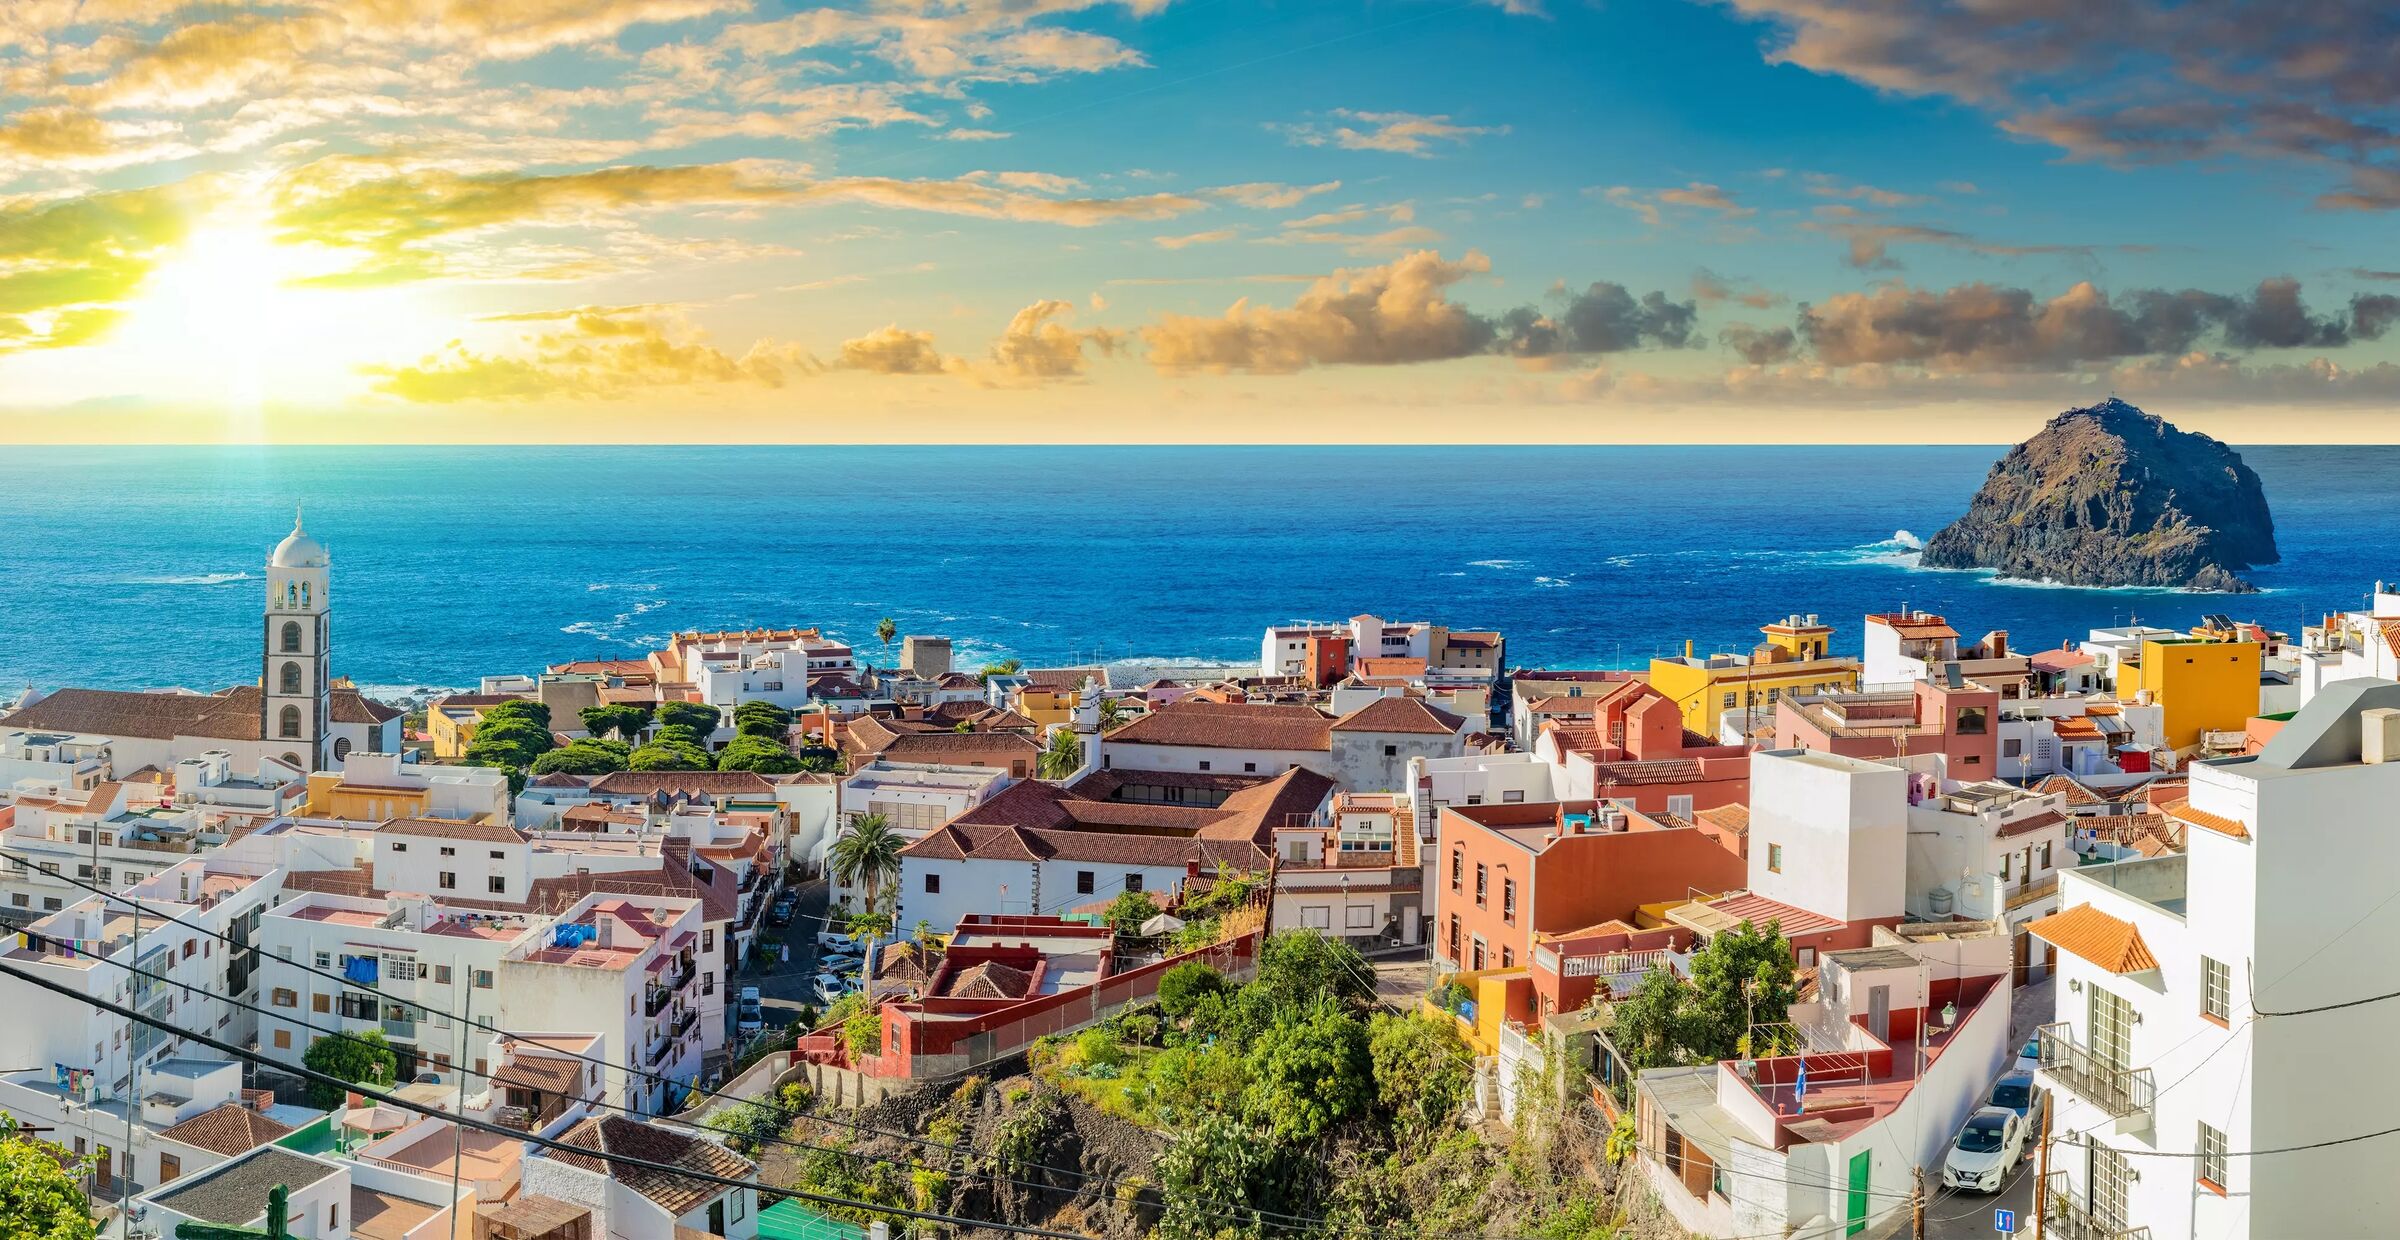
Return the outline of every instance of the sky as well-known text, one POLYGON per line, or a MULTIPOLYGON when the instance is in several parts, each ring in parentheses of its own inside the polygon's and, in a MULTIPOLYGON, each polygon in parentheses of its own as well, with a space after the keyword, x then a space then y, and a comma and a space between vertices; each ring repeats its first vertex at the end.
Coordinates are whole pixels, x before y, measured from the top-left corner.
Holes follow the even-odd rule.
POLYGON ((2196 0, 870 0, 820 6, 775 0, 11 0, 0 8, 0 443, 447 442, 2005 442, 2109 393, 2234 442, 2400 442, 2400 8, 2370 0, 2293 5, 2196 0))

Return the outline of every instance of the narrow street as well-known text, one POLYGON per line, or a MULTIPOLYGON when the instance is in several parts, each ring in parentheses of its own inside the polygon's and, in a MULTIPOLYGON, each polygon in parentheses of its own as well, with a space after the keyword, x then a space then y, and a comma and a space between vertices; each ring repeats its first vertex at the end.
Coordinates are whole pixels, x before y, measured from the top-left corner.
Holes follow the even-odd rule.
POLYGON ((798 913, 787 927, 777 928, 765 924, 762 911, 761 940, 772 946, 781 944, 789 946, 789 960, 777 953, 762 967, 744 970, 735 981, 737 996, 740 987, 757 986, 760 991, 768 1025, 785 1026, 796 1019, 802 1006, 822 1007, 815 993, 816 964, 820 948, 817 936, 826 926, 823 920, 828 904, 829 885, 821 879, 806 880, 789 889, 798 899, 798 913))

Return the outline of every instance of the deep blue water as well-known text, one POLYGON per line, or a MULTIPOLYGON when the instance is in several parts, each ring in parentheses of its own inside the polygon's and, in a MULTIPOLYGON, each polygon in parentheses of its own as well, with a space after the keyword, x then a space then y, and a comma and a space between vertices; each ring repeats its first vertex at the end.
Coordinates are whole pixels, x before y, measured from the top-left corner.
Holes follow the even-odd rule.
POLYGON ((2126 618, 2180 624, 2217 609, 2290 629, 2400 570, 2400 512, 2391 501, 2400 448, 2249 447, 2242 452, 2264 478, 2285 560, 2252 575, 2269 593, 2251 598, 2042 587, 1912 567, 1901 531, 1924 537, 1962 511, 1998 448, 1833 447, 1311 448, 984 447, 560 448, 0 448, 0 684, 215 687, 253 677, 262 562, 304 500, 308 527, 333 553, 334 669, 370 686, 472 684, 479 675, 646 648, 687 627, 818 624, 876 658, 875 619, 957 639, 962 665, 1007 652, 1034 664, 1134 656, 1253 660, 1264 624, 1374 613, 1504 630, 1516 664, 1633 665, 1693 637, 1701 648, 1747 649, 1759 623, 1796 611, 1821 613, 1854 651, 1862 614, 1910 604, 1945 613, 1964 631, 2006 627, 2023 649, 2126 618))

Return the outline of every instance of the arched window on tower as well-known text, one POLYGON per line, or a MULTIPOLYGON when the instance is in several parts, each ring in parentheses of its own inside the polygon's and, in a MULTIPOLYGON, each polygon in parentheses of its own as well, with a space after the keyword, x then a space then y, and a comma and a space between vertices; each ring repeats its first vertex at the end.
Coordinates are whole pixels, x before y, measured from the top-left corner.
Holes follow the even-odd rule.
POLYGON ((337 738, 334 742, 332 748, 332 755, 336 761, 344 761, 352 750, 352 745, 348 738, 337 738))
POLYGON ((313 605, 311 601, 311 584, 303 582, 301 586, 300 603, 303 609, 309 608, 313 605))
POLYGON ((298 707, 287 705, 280 711, 279 726, 279 736, 285 738, 298 738, 302 736, 301 713, 298 707))
POLYGON ((288 662, 282 666, 280 674, 279 693, 292 696, 301 692, 302 676, 300 666, 295 662, 288 662))
POLYGON ((296 608, 298 604, 298 590, 297 583, 286 581, 284 605, 288 609, 296 608))
POLYGON ((286 653, 299 653, 301 649, 301 628, 297 621, 286 621, 281 630, 281 650, 286 653))

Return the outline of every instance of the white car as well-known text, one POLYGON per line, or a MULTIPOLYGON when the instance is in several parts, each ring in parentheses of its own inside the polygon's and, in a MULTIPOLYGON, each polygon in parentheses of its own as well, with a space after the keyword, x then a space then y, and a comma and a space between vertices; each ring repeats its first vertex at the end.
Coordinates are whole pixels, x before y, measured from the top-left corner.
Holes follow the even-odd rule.
POLYGON ((1945 1187, 1982 1192, 1999 1191, 2009 1171, 2017 1165, 2026 1151, 2027 1126, 2023 1118, 2008 1108, 1988 1106, 1975 1110, 1959 1134, 1945 1162, 1942 1177, 1945 1187))
POLYGON ((2040 1069, 2040 1036, 2038 1032, 2020 1048, 2017 1059, 2011 1071, 2030 1074, 2040 1069))

